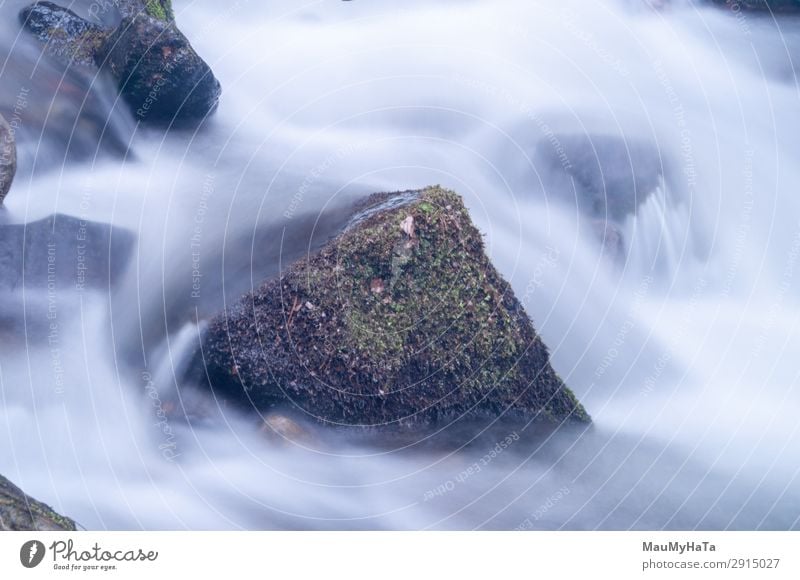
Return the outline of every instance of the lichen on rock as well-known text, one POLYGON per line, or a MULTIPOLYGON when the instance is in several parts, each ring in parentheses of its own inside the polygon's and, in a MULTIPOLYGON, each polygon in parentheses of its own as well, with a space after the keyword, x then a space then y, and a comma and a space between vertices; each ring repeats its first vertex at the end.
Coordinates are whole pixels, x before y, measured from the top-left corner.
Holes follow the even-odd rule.
POLYGON ((436 186, 420 191, 371 196, 348 228, 316 254, 295 264, 279 278, 271 280, 210 323, 198 363, 218 397, 237 400, 262 410, 291 403, 323 423, 367 426, 419 424, 462 415, 523 416, 552 422, 589 420, 588 415, 550 365, 549 354, 508 283, 497 272, 485 254, 483 240, 458 194, 436 186))

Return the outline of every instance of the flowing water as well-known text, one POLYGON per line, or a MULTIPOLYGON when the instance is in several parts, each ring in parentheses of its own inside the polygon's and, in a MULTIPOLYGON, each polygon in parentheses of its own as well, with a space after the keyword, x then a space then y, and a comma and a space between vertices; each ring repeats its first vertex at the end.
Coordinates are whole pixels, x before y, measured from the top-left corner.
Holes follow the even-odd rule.
MULTIPOLYGON (((800 195, 798 83, 793 60, 800 52, 800 21, 757 17, 678 2, 659 8, 638 0, 410 0, 395 2, 174 0, 179 24, 222 81, 224 96, 216 116, 197 131, 165 132, 136 126, 105 76, 65 70, 21 31, 15 15, 25 2, 2 1, 2 109, 17 131, 21 165, 2 218, 4 224, 23 224, 57 213, 113 225, 111 237, 135 232, 126 267, 111 284, 18 286, 3 290, 0 366, 0 473, 89 529, 594 528, 790 529, 800 526, 799 332, 800 195), (206 318, 342 228, 350 202, 371 192, 418 188, 436 182, 463 194, 495 264, 510 281, 551 351, 554 366, 595 418, 593 428, 546 431, 499 420, 478 439, 451 425, 437 434, 369 442, 307 426, 310 435, 298 443, 277 442, 260 431, 255 419, 194 391, 182 378, 206 318), (592 221, 572 203, 574 183, 556 179, 541 161, 542 146, 561 156, 561 136, 578 134, 646 144, 662 177, 652 193, 617 228, 624 257, 615 259, 601 249, 592 221)), ((74 2, 73 9, 114 19, 97 4, 74 2)))

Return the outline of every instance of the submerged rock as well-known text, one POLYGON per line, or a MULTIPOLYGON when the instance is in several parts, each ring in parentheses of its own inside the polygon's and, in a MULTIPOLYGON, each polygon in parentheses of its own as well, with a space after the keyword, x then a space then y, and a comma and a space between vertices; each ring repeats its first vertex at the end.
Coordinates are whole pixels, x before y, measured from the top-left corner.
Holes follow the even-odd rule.
POLYGON ((76 525, 74 521, 58 514, 48 506, 30 497, 4 477, 0 476, 0 531, 76 531, 76 525))
POLYGON ((75 289, 107 289, 116 279, 127 264, 135 239, 131 232, 105 224, 83 220, 74 217, 57 214, 41 220, 26 224, 0 225, 0 288, 7 290, 42 288, 54 290, 67 285, 75 289))
POLYGON ((2 115, 0 115, 0 206, 8 193, 12 184, 16 172, 17 160, 16 144, 14 132, 2 115))
POLYGON ((300 261, 210 322, 193 370, 207 381, 217 398, 233 400, 264 410, 290 403, 321 422, 365 426, 424 423, 461 415, 522 416, 549 421, 590 421, 587 414, 549 364, 549 354, 508 283, 499 275, 485 254, 483 241, 458 194, 435 187, 421 191, 371 196, 348 228, 314 255, 300 261))
POLYGON ((315 443, 314 438, 310 431, 303 427, 301 424, 289 417, 279 413, 273 412, 268 414, 264 417, 260 427, 260 431, 272 444, 287 444, 292 443, 304 445, 315 443))
POLYGON ((47 53, 73 64, 100 67, 108 70, 117 83, 121 94, 138 120, 158 124, 198 122, 215 111, 221 92, 220 85, 210 68, 194 50, 188 40, 175 25, 172 8, 169 0, 148 0, 141 2, 131 0, 119 3, 123 19, 113 31, 83 19, 72 11, 51 2, 40 1, 22 10, 20 16, 23 25, 46 45, 47 53))

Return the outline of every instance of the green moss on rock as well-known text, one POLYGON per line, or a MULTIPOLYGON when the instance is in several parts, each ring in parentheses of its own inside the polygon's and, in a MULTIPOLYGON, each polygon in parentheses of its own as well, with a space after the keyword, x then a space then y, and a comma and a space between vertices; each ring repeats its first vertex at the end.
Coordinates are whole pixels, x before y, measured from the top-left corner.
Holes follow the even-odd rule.
POLYGON ((76 531, 76 525, 74 521, 58 514, 48 506, 28 496, 17 487, 4 477, 0 476, 0 531, 76 531))
POLYGON ((428 422, 459 414, 519 415, 551 421, 589 421, 588 415, 550 366, 549 355, 518 300, 486 256, 482 236, 474 226, 460 197, 453 192, 435 186, 421 191, 371 196, 349 228, 315 255, 293 265, 280 279, 272 280, 211 323, 202 350, 210 381, 218 396, 240 398, 262 409, 290 401, 323 422, 364 425, 428 422))
POLYGON ((170 21, 174 19, 174 15, 170 0, 145 0, 145 9, 148 14, 153 17, 165 21, 170 21))

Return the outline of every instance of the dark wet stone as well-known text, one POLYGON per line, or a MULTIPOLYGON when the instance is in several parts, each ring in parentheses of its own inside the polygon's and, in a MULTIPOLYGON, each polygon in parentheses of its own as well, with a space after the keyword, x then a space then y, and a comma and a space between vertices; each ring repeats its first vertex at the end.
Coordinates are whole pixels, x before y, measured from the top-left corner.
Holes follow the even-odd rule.
POLYGON ((10 189, 16 172, 17 160, 16 145, 14 132, 2 115, 0 115, 0 204, 2 204, 10 189))
POLYGON ((30 497, 4 477, 0 476, 0 531, 76 531, 76 525, 74 521, 58 514, 48 506, 30 497))
POLYGON ((551 175, 556 185, 547 191, 570 201, 576 202, 583 213, 593 218, 600 218, 621 222, 635 211, 657 188, 663 179, 664 163, 657 148, 643 142, 602 135, 557 135, 551 140, 544 141, 537 146, 536 155, 540 168, 551 175))

